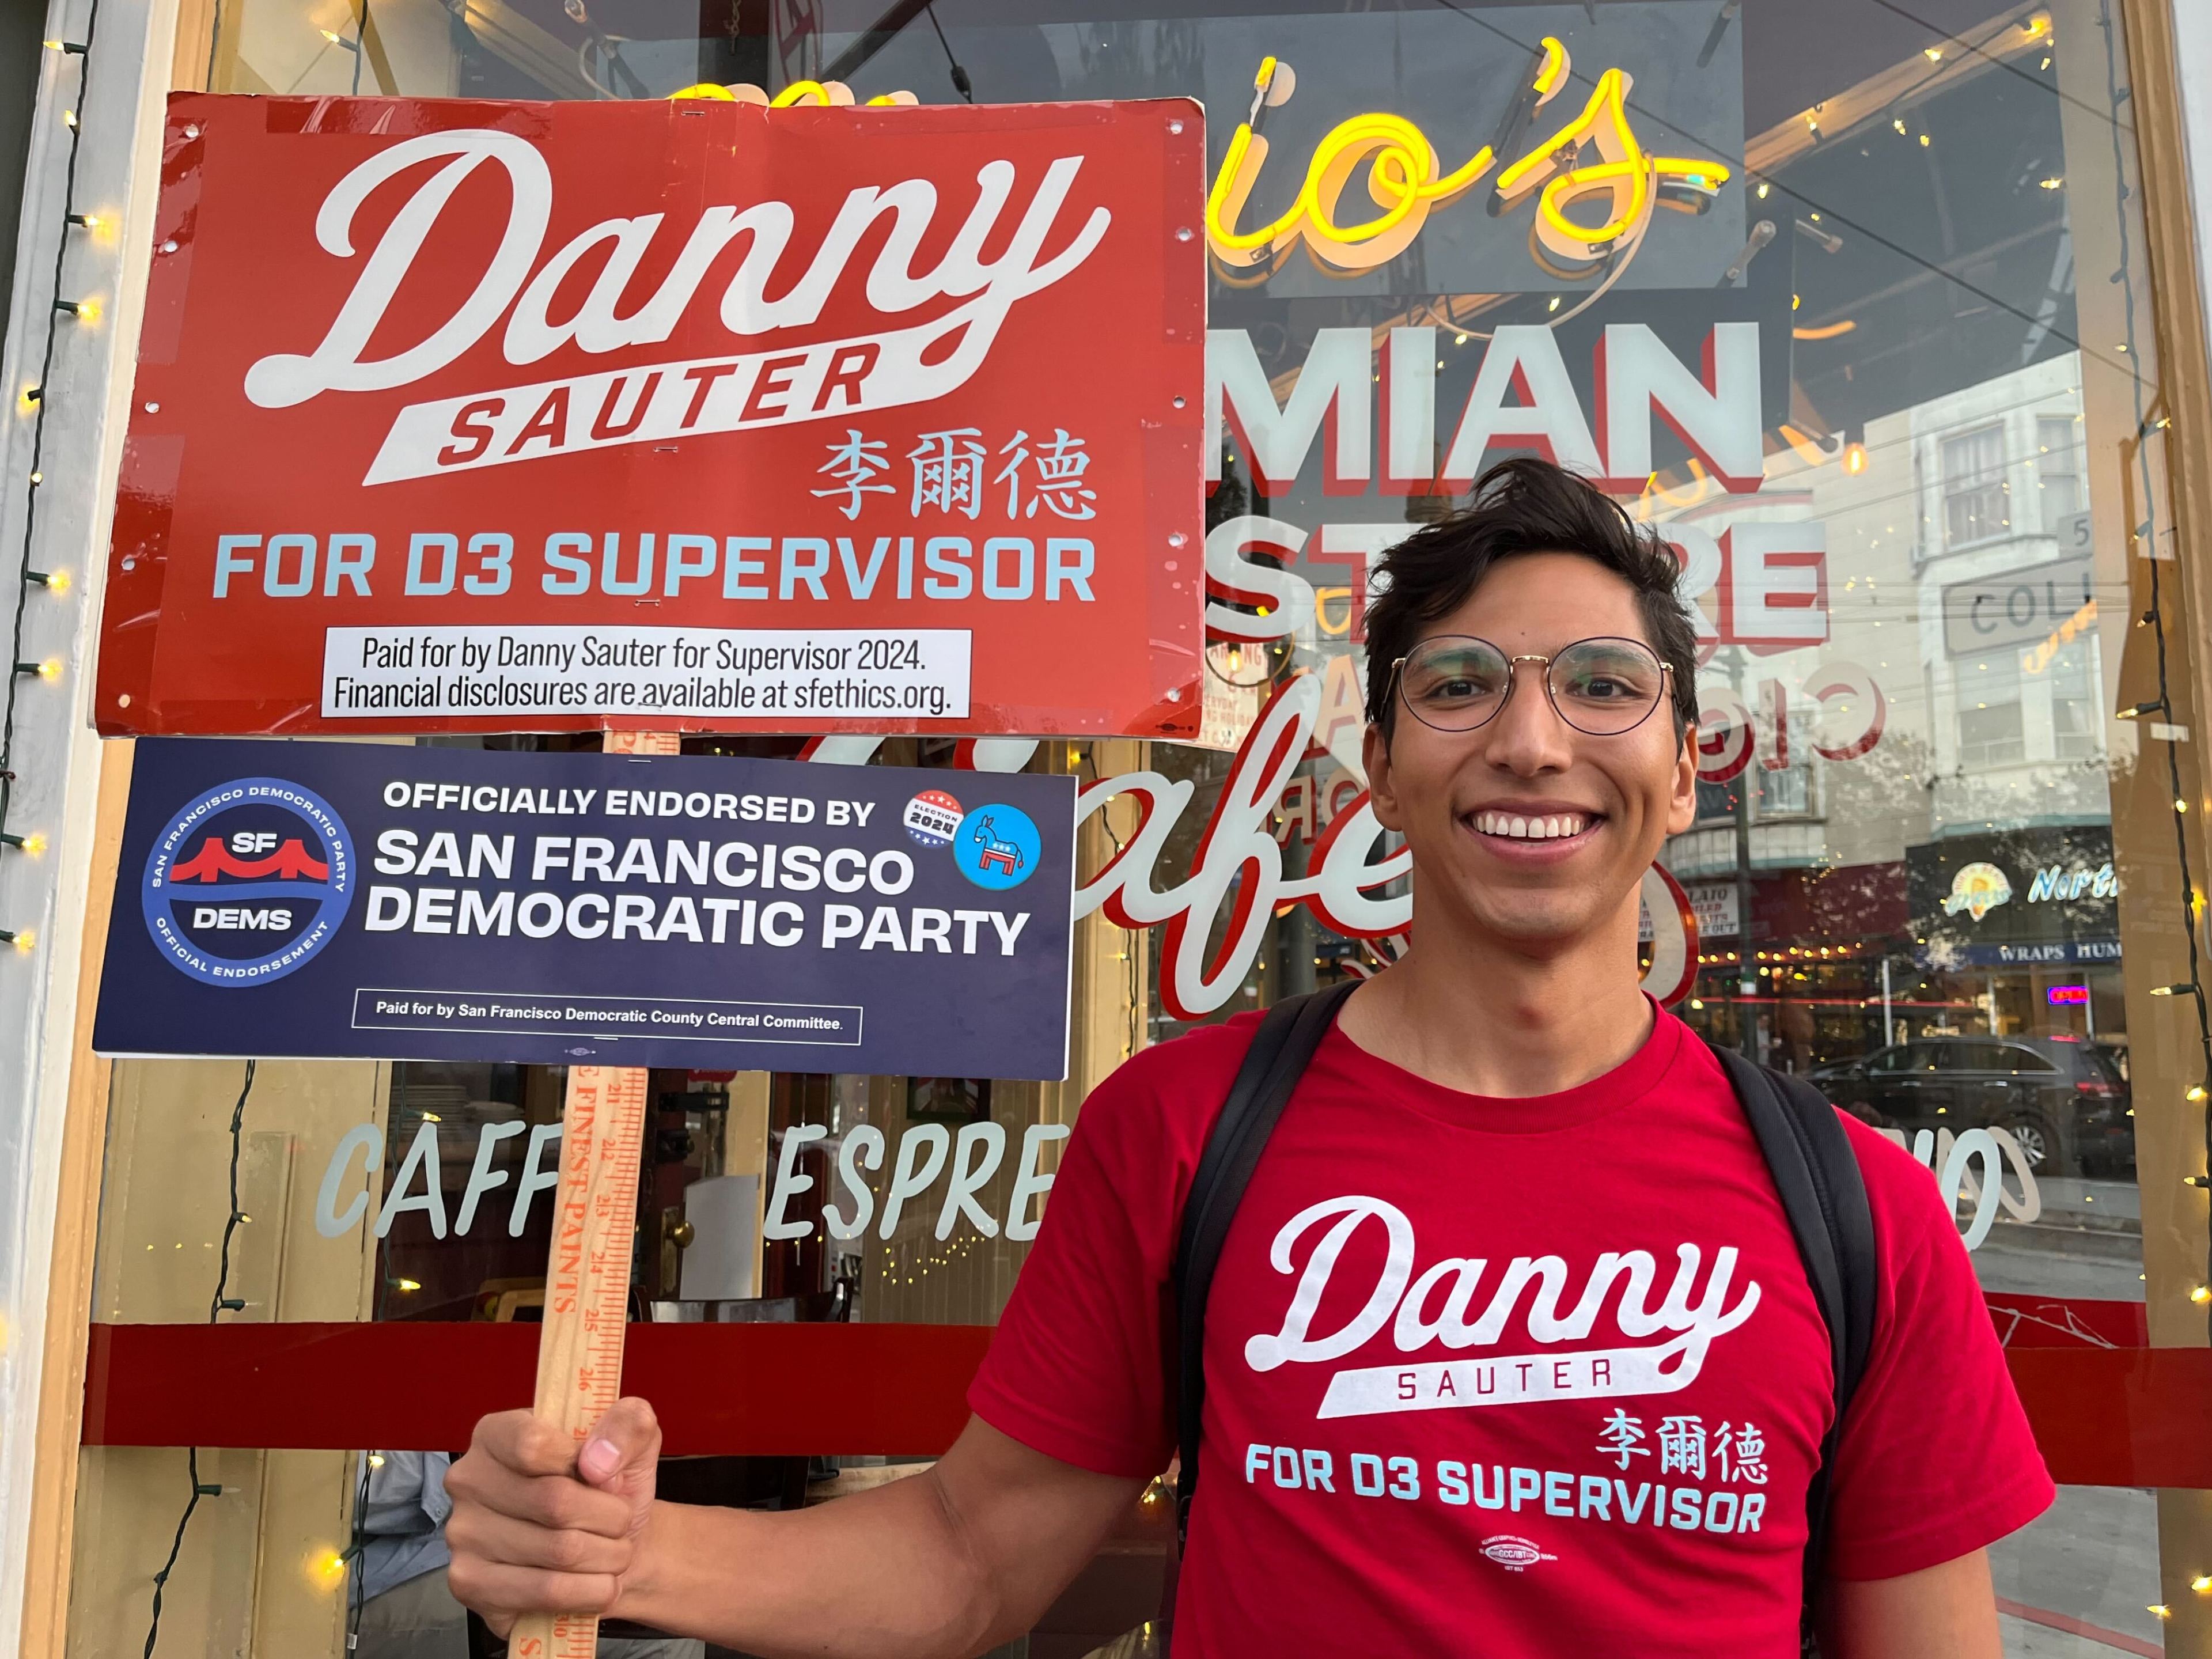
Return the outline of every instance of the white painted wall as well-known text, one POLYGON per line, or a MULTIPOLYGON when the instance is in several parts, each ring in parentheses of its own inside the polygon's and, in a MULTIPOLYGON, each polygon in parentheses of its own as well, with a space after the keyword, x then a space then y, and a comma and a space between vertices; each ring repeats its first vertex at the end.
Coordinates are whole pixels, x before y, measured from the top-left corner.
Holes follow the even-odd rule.
MULTIPOLYGON (((0 927, 33 936, 30 951, 0 950, 0 1653, 14 1651, 19 1628, 61 1136, 71 1054, 98 770, 97 743, 88 720, 105 549, 123 440, 158 176, 159 137, 175 25, 175 0, 100 0, 89 54, 46 53, 23 197, 9 326, 0 361, 0 613, 12 614, 30 503, 34 418, 20 393, 40 379, 50 325, 58 333, 52 366, 44 377, 45 438, 29 559, 33 569, 69 571, 74 581, 64 597, 35 587, 27 597, 20 659, 61 663, 58 679, 24 683, 18 700, 12 833, 42 832, 49 849, 34 858, 0 847, 0 927), (56 249, 64 246, 60 297, 97 299, 101 315, 91 325, 54 313, 56 249), (64 110, 75 109, 82 125, 73 198, 67 196, 70 143, 64 110), (70 201, 104 222, 95 231, 65 226, 70 201)), ((92 0, 52 0, 47 9, 48 38, 83 41, 92 0)))

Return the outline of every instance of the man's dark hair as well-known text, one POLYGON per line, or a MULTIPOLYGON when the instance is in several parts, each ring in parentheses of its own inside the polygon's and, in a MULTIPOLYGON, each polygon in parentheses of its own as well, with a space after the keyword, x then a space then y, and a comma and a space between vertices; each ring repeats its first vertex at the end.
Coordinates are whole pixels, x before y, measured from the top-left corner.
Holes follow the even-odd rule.
POLYGON ((1620 505, 1586 481, 1551 463, 1531 457, 1516 457, 1492 467, 1477 481, 1468 507, 1418 531, 1385 552, 1382 567, 1389 586, 1366 609, 1367 714, 1389 736, 1394 729, 1392 696, 1395 665, 1421 641, 1428 627, 1458 609, 1498 562, 1518 555, 1565 552, 1587 557, 1624 578, 1632 588, 1649 644, 1671 671, 1673 706, 1678 733, 1697 720, 1696 635, 1678 594, 1676 560, 1653 529, 1638 527, 1620 505))

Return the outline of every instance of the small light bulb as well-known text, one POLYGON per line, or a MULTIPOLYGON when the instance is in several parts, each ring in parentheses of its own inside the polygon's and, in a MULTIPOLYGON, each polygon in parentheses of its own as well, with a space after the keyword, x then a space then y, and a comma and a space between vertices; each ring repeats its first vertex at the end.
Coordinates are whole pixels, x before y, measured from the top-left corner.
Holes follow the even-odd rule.
POLYGON ((2045 191, 2056 191, 2063 187, 2063 177, 2054 176, 2039 180, 2040 188, 2045 191))
POLYGON ((67 570, 47 573, 44 584, 49 592, 58 596, 66 595, 72 585, 72 578, 67 570))
POLYGON ((33 948, 35 941, 33 930, 27 929, 14 931, 0 929, 0 943, 12 944, 19 953, 27 954, 33 948))
POLYGON ((35 856, 43 854, 47 848, 49 843, 46 836, 41 832, 34 832, 21 838, 20 851, 35 856))
POLYGON ((1923 54, 1930 63, 1941 62, 1944 54, 1939 46, 1923 49, 1923 54))
POLYGON ((2212 1592, 2212 1575, 2199 1575, 2192 1578, 2191 1584, 2191 1590, 2200 1595, 2212 1592))
POLYGON ((408 1278, 403 1278, 395 1281, 397 1288, 404 1293, 419 1291, 422 1287, 419 1282, 408 1278))
POLYGON ((2166 1604, 2149 1604, 2146 1610, 2160 1620, 2171 1618, 2171 1610, 2166 1604))
POLYGON ((1918 136, 1918 143, 1923 148, 1930 146, 1931 141, 1930 136, 1924 132, 1918 136))
POLYGON ((1556 313, 1561 302, 1559 296, 1554 295, 1551 299, 1547 307, 1547 311, 1556 313))
POLYGON ((2202 1102, 2207 1098, 2207 1089, 2203 1084, 2197 1084, 2191 1086, 2185 1092, 2185 1098, 2191 1103, 2202 1102))
POLYGON ((62 672, 63 664, 58 658, 48 658, 39 664, 37 669, 38 677, 50 683, 58 678, 62 672))
POLYGON ((2173 803, 2174 811, 2179 814, 2185 814, 2188 809, 2188 804, 2185 799, 2177 798, 2173 803))
POLYGON ((63 117, 65 126, 73 131, 78 127, 77 117, 74 110, 64 110, 63 117))
POLYGON ((2192 1288, 2190 1297, 2192 1303, 2202 1304, 2212 1301, 2212 1287, 2200 1284, 2192 1288))

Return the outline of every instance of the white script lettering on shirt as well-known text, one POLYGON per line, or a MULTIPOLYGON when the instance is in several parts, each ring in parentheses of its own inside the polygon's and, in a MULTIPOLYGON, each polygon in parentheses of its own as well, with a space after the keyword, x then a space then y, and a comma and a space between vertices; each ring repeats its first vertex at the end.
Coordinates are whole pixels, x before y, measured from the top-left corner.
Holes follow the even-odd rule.
POLYGON ((1401 1210, 1381 1199, 1351 1194, 1315 1203, 1287 1221, 1274 1237, 1269 1260, 1277 1273, 1300 1275, 1279 1331, 1254 1335, 1243 1347, 1248 1365, 1263 1374, 1290 1363, 1320 1364, 1348 1356, 1387 1329, 1400 1353, 1413 1355, 1437 1343, 1449 1350, 1495 1349, 1517 1311, 1528 1340, 1542 1345, 1579 1343, 1589 1337, 1610 1301, 1613 1324, 1629 1344, 1345 1370, 1334 1374, 1317 1416, 1327 1418, 1557 1400, 1674 1393, 1694 1382, 1713 1340, 1743 1324, 1759 1303, 1760 1286, 1747 1278, 1732 1305, 1729 1299, 1739 1259, 1735 1247, 1718 1248, 1698 1289, 1705 1253, 1697 1243, 1680 1243, 1673 1280, 1656 1308, 1649 1305, 1659 1267, 1647 1250, 1607 1251, 1598 1255, 1577 1298, 1563 1311, 1571 1275, 1560 1255, 1517 1256, 1504 1267, 1479 1318, 1468 1319, 1490 1263, 1483 1258, 1443 1257, 1415 1276, 1416 1243, 1413 1222, 1401 1210), (1348 1242, 1369 1221, 1379 1222, 1386 1235, 1386 1258, 1364 1305, 1336 1331, 1316 1336, 1310 1328, 1348 1242), (1319 1229, 1301 1272, 1292 1255, 1301 1238, 1319 1229), (1645 1346, 1639 1341, 1664 1333, 1668 1340, 1645 1346))

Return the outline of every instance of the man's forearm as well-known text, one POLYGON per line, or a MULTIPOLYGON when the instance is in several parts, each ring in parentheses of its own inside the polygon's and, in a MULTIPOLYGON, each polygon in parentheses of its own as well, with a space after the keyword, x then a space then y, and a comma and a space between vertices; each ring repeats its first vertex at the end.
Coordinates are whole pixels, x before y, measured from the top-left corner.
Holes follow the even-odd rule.
POLYGON ((772 1659, 953 1659, 988 1648, 1007 1618, 990 1577, 979 1566, 932 1470, 879 1489, 800 1511, 761 1512, 655 1503, 640 1543, 640 1556, 612 1615, 772 1659))

